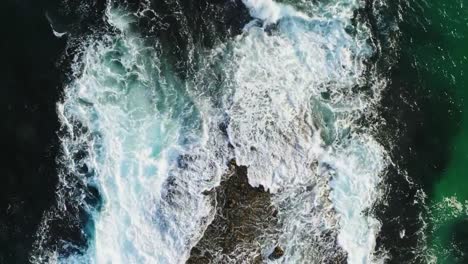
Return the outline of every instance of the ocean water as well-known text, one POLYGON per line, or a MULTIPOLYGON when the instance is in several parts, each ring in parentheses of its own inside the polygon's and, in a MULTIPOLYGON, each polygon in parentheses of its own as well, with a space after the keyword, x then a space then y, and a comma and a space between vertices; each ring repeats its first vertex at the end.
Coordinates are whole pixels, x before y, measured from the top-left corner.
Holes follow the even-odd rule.
POLYGON ((385 64, 392 61, 391 82, 384 104, 393 113, 384 115, 388 125, 398 134, 399 139, 394 142, 396 153, 392 154, 395 167, 388 178, 393 187, 388 190, 386 208, 381 217, 397 219, 383 222, 381 241, 386 244, 389 254, 393 256, 392 261, 403 263, 465 263, 468 250, 466 239, 466 195, 464 171, 466 167, 464 160, 466 149, 464 128, 466 111, 465 101, 466 69, 466 49, 464 43, 466 39, 466 1, 441 1, 437 2, 421 1, 397 2, 389 7, 387 16, 397 17, 398 30, 393 34, 388 35, 384 29, 379 31, 395 40, 396 45, 392 46, 393 55, 389 54, 385 64), (407 184, 402 184, 401 176, 405 176, 407 184))
POLYGON ((405 8, 409 14, 419 13, 417 17, 404 16, 408 18, 403 27, 403 35, 407 32, 412 31, 416 33, 410 38, 405 37, 405 42, 414 43, 408 53, 409 61, 413 64, 412 68, 417 71, 417 80, 410 82, 419 89, 418 94, 426 93, 425 103, 433 106, 434 110, 428 110, 435 120, 427 122, 433 130, 428 137, 430 142, 427 146, 434 147, 434 151, 444 159, 443 163, 436 161, 432 163, 433 167, 423 179, 423 188, 426 194, 427 217, 425 221, 427 225, 428 247, 431 254, 431 261, 437 263, 463 263, 467 261, 466 254, 468 248, 466 223, 467 215, 466 205, 468 191, 464 187, 466 183, 466 152, 467 148, 466 125, 466 87, 467 79, 466 75, 468 51, 465 44, 467 37, 466 1, 443 1, 435 3, 423 2, 419 3, 413 2, 408 3, 405 8), (431 38, 429 42, 422 40, 431 38), (432 113, 439 110, 441 113, 432 113))
POLYGON ((467 33, 466 8, 462 0, 444 3, 341 0, 309 1, 238 0, 185 2, 176 0, 154 1, 109 0, 90 3, 79 1, 42 2, 41 18, 49 27, 49 36, 65 45, 55 67, 64 69, 59 92, 49 104, 55 107, 57 121, 56 181, 53 185, 55 198, 36 220, 34 240, 28 254, 30 263, 185 263, 215 217, 218 205, 215 191, 231 175, 229 167, 233 162, 247 169, 248 184, 268 191, 277 222, 256 239, 257 246, 241 245, 233 252, 208 252, 215 263, 339 263, 464 263, 467 250, 466 217, 468 210, 464 185, 465 122, 464 89, 467 54, 463 44, 467 33), (272 254, 279 246, 284 253, 280 258, 273 258, 272 254))

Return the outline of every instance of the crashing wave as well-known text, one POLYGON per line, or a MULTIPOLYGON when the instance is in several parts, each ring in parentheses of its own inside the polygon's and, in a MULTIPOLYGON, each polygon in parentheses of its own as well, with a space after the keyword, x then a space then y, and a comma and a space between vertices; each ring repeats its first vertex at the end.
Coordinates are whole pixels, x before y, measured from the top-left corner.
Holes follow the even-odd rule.
MULTIPOLYGON (((349 0, 318 4, 308 4, 298 12, 293 6, 266 0, 242 0, 252 17, 263 24, 249 23, 241 34, 211 49, 201 51, 197 63, 202 66, 187 80, 178 76, 158 41, 138 31, 138 21, 145 11, 130 12, 123 7, 109 3, 105 14, 111 30, 103 35, 83 40, 81 53, 74 65, 74 80, 66 86, 63 101, 58 104, 58 112, 66 134, 62 139, 64 172, 61 176, 58 191, 59 206, 45 216, 33 259, 36 263, 47 261, 84 263, 184 263, 215 214, 214 199, 206 192, 218 186, 228 170, 228 161, 234 158, 239 165, 248 167, 248 181, 253 186, 263 186, 272 193, 274 206, 278 208, 279 228, 259 239, 265 260, 278 243, 286 250, 284 256, 277 261, 285 263, 320 262, 346 257, 349 263, 368 263, 380 261, 373 251, 380 223, 367 212, 379 195, 378 183, 386 165, 386 152, 360 122, 378 101, 381 85, 368 85, 365 61, 373 54, 373 48, 369 44, 370 33, 363 24, 351 25, 352 13, 360 7, 360 2, 349 0), (67 214, 64 206, 71 198, 76 205, 83 206, 90 217, 89 244, 77 253, 63 253, 74 244, 48 249, 42 242, 47 235, 48 221, 59 214, 67 214), (81 186, 94 186, 103 200, 100 206, 88 205, 84 191, 66 192, 81 186), (74 155, 80 151, 86 153, 78 158, 74 155), (349 27, 356 27, 355 33, 349 33, 349 27)), ((247 261, 233 256, 232 262, 247 261)), ((151 6, 147 3, 141 6, 146 10, 151 6)))

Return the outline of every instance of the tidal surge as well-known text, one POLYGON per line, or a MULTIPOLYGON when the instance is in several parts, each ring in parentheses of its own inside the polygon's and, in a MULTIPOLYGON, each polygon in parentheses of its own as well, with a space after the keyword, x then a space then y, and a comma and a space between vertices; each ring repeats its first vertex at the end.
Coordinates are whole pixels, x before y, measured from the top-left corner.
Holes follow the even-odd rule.
MULTIPOLYGON (((266 228, 255 237, 255 243, 240 243, 229 252, 216 250, 209 252, 214 263, 252 263, 255 259, 270 263, 336 263, 341 260, 351 263, 383 263, 387 256, 375 250, 381 224, 371 210, 382 194, 380 187, 390 160, 388 152, 374 135, 381 125, 377 110, 386 81, 371 63, 379 47, 365 18, 356 15, 366 3, 356 0, 304 1, 241 0, 237 4, 249 13, 249 20, 239 29, 239 33, 216 39, 210 46, 198 42, 196 37, 188 38, 185 44, 169 49, 163 34, 152 34, 168 26, 153 0, 136 4, 108 0, 104 14, 105 26, 85 36, 76 37, 66 32, 59 33, 79 48, 73 58, 71 79, 64 87, 63 98, 56 105, 62 128, 59 184, 56 189, 57 205, 44 215, 30 259, 35 263, 185 263, 217 215, 219 186, 235 176, 229 164, 244 168, 249 187, 262 188, 270 197, 258 200, 274 211, 276 224, 258 225, 266 228), (81 242, 55 238, 52 225, 65 217, 80 229, 81 242), (182 48, 184 72, 172 51, 182 48), (284 253, 275 260, 269 257, 279 246, 284 253)), ((188 21, 178 0, 167 0, 168 5, 180 11, 175 17, 181 26, 179 30, 189 32, 188 21)))

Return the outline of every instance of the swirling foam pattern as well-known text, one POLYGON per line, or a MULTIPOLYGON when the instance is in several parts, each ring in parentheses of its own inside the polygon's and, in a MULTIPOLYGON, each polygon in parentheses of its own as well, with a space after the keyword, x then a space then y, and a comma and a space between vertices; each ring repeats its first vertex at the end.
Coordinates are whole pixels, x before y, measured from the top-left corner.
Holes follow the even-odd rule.
MULTIPOLYGON (((63 249, 47 249, 38 243, 39 254, 32 257, 37 263, 45 260, 68 263, 183 263, 215 214, 213 198, 204 192, 219 185, 230 159, 235 158, 237 164, 247 166, 249 183, 254 186, 262 185, 272 193, 274 205, 279 209, 280 226, 273 234, 258 240, 266 258, 276 244, 281 244, 286 254, 275 262, 290 263, 319 262, 345 255, 350 263, 378 263, 383 257, 373 255, 379 222, 366 212, 379 196, 378 184, 386 166, 386 152, 373 137, 371 128, 363 122, 378 101, 383 85, 369 84, 372 73, 364 63, 374 52, 369 42, 370 34, 363 22, 351 23, 353 13, 362 3, 352 0, 338 0, 313 3, 280 4, 270 0, 242 0, 253 18, 242 34, 201 52, 198 71, 187 79, 181 79, 165 57, 157 40, 146 38, 135 23, 149 6, 144 4, 136 14, 109 2, 105 18, 111 29, 102 36, 82 40, 82 53, 75 62, 74 80, 66 86, 63 101, 58 104, 58 112, 68 133, 62 139, 64 152, 63 163, 70 176, 62 175, 58 193, 59 199, 75 199, 78 204, 87 204, 83 196, 63 195, 65 186, 76 185, 76 181, 97 187, 103 201, 99 208, 88 206, 93 228, 88 248, 76 254, 63 254, 63 249), (73 152, 84 149, 87 154, 79 160, 74 159, 73 152), (78 166, 85 166, 92 175, 87 177, 77 171, 78 166), (219 123, 227 124, 225 131, 220 131, 219 123), (83 130, 76 134, 77 123, 83 130)), ((232 262, 249 262, 240 256, 232 262)), ((40 232, 47 232, 46 218, 40 232)))

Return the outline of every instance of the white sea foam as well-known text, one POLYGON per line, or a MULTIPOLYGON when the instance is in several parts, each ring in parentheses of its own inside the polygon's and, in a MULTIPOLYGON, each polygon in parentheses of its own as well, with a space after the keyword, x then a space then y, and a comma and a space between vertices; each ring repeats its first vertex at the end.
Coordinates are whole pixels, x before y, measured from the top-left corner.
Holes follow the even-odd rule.
POLYGON ((329 231, 338 229, 338 243, 348 253, 348 263, 369 263, 378 261, 373 254, 379 222, 370 215, 365 214, 378 196, 377 184, 385 167, 385 152, 370 134, 355 131, 357 119, 378 100, 378 90, 373 97, 350 90, 355 86, 363 85, 364 61, 373 51, 365 42, 370 37, 364 29, 353 37, 344 30, 354 9, 358 7, 358 2, 350 1, 345 9, 338 4, 331 3, 316 10, 328 10, 327 18, 311 12, 311 19, 289 7, 269 1, 252 1, 244 0, 244 4, 249 8, 251 15, 268 23, 276 23, 277 30, 267 34, 263 29, 252 26, 234 44, 233 65, 228 66, 236 69, 233 75, 232 94, 227 103, 230 120, 229 137, 234 146, 237 163, 248 167, 249 182, 255 186, 262 185, 273 192, 283 220, 283 232, 279 238, 279 243, 285 245, 286 255, 280 260, 284 263, 325 260, 334 248, 333 241, 321 241, 316 238, 329 231), (305 186, 313 186, 308 199, 303 195, 305 186), (318 160, 318 170, 314 165, 318 160))
POLYGON ((304 14, 295 10, 293 7, 279 3, 272 0, 241 0, 244 4, 249 10, 252 17, 259 19, 263 21, 268 24, 269 23, 276 23, 280 19, 284 17, 299 17, 305 19, 309 18, 304 14))
MULTIPOLYGON (((211 55, 201 59, 207 65, 186 82, 179 79, 161 57, 158 42, 141 37, 132 24, 139 15, 114 7, 107 8, 106 19, 117 32, 83 43, 83 53, 75 67, 75 80, 66 87, 64 100, 58 107, 63 126, 68 129, 68 136, 63 138, 64 161, 69 173, 62 175, 58 193, 60 199, 76 199, 77 203, 85 203, 79 195, 66 194, 66 190, 77 181, 97 187, 104 200, 100 212, 90 208, 94 229, 91 244, 87 252, 67 257, 53 251, 43 254, 65 263, 184 263, 190 251, 214 216, 213 198, 202 193, 217 186, 226 170, 227 161, 234 157, 239 165, 247 165, 249 182, 253 186, 263 185, 273 194, 273 202, 279 209, 280 228, 274 236, 265 235, 260 241, 265 258, 277 242, 285 249, 285 255, 275 262, 289 263, 320 262, 337 257, 339 249, 336 243, 347 252, 349 263, 369 263, 379 261, 373 254, 379 223, 370 215, 365 214, 378 195, 377 185, 385 166, 385 150, 356 123, 378 100, 379 87, 372 87, 373 93, 353 91, 354 87, 365 85, 363 61, 373 53, 367 42, 369 35, 364 26, 359 26, 356 35, 351 35, 344 29, 350 25, 351 14, 359 5, 358 1, 339 1, 303 7, 300 12, 291 6, 268 0, 243 0, 252 17, 263 22, 262 28, 251 22, 242 34, 206 53, 211 55), (72 153, 84 147, 88 155, 76 164, 72 153), (85 164, 94 176, 86 178, 76 172, 80 164, 85 164), (228 120, 227 139, 219 132, 218 123, 228 120), (87 130, 77 135, 73 126, 78 122, 87 130), (222 82, 214 79, 218 73, 223 75, 222 82), (228 148, 228 142, 234 146, 234 151, 228 148)), ((48 228, 45 219, 42 230, 48 228)), ((232 262, 242 261, 234 256, 232 262)))
MULTIPOLYGON (((102 210, 96 212, 90 209, 94 228, 91 243, 87 252, 63 257, 56 251, 33 257, 39 263, 46 256, 59 262, 70 263, 182 263, 187 259, 190 249, 200 236, 213 215, 212 198, 202 193, 218 184, 226 166, 229 155, 222 154, 224 146, 218 146, 219 136, 210 122, 216 120, 216 114, 210 113, 210 120, 204 120, 205 110, 201 102, 195 107, 185 84, 159 59, 158 44, 147 40, 131 30, 134 17, 125 10, 108 7, 106 19, 119 32, 83 43, 84 51, 79 62, 75 66, 76 79, 65 88, 65 99, 57 106, 62 123, 68 130, 69 135, 62 139, 65 157, 83 146, 89 155, 79 162, 95 173, 90 179, 76 172, 78 166, 72 158, 66 158, 67 173, 61 176, 62 189, 78 181, 97 187, 103 200, 102 210), (87 129, 85 133, 75 134, 73 127, 77 122, 87 129)), ((82 197, 64 197, 59 191, 59 199, 75 199, 77 203, 85 203, 82 197)))
POLYGON ((54 35, 55 36, 58 38, 60 38, 66 35, 68 33, 66 32, 59 32, 55 30, 52 19, 51 18, 48 14, 47 11, 45 14, 46 18, 48 21, 54 35))

